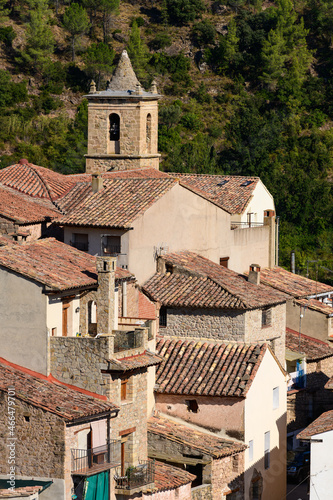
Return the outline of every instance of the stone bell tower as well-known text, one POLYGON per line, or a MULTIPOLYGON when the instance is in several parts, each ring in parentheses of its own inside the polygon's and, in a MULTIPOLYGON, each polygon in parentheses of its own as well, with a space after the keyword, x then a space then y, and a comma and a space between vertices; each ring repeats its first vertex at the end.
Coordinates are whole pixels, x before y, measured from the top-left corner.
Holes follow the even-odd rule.
POLYGON ((88 102, 88 151, 86 157, 86 173, 101 173, 111 170, 125 170, 143 167, 159 168, 159 155, 157 150, 158 134, 158 99, 160 98, 154 81, 149 92, 143 90, 134 72, 127 52, 124 50, 111 81, 105 91, 97 92, 93 82, 90 91, 87 96, 88 102))

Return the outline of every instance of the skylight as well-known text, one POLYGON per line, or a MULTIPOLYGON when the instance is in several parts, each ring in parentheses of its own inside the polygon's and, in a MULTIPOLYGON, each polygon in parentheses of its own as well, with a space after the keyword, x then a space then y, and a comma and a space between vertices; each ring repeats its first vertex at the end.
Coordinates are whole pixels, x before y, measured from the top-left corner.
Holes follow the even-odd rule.
POLYGON ((244 181, 241 185, 241 187, 246 187, 253 183, 253 181, 251 180, 248 180, 244 181))
POLYGON ((229 180, 225 179, 223 180, 216 185, 220 187, 223 186, 227 183, 230 181, 229 180))

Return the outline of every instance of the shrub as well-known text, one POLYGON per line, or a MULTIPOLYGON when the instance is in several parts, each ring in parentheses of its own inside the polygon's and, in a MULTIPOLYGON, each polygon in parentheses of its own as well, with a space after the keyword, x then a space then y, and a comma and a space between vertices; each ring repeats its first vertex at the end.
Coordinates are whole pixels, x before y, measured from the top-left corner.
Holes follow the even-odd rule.
POLYGON ((200 16, 200 15, 205 9, 204 3, 200 0, 166 0, 165 3, 166 16, 168 21, 169 22, 176 25, 183 25, 193 21, 200 16))
POLYGON ((215 27, 207 20, 198 23, 193 26, 192 33, 193 38, 195 43, 200 46, 205 45, 214 44, 216 32, 215 27))
POLYGON ((0 27, 0 41, 4 42, 6 46, 11 47, 12 47, 12 43, 16 36, 16 34, 12 26, 7 26, 9 27, 0 27))
POLYGON ((199 118, 195 113, 190 112, 186 113, 185 113, 181 119, 181 124, 186 128, 193 131, 198 131, 201 127, 201 122, 199 118))
POLYGON ((149 43, 149 48, 152 50, 158 50, 166 48, 164 47, 168 47, 172 44, 172 40, 170 36, 166 32, 162 32, 157 34, 155 38, 149 43))

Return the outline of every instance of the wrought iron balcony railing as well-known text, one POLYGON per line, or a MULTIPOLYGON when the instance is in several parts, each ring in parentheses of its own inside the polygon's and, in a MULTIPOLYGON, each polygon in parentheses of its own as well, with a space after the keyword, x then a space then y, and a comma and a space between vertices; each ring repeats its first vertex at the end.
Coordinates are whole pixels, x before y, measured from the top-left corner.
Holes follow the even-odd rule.
POLYGON ((142 461, 136 466, 132 466, 126 463, 122 475, 121 468, 117 469, 116 474, 114 477, 117 489, 121 489, 130 490, 138 488, 154 483, 155 469, 153 460, 146 461, 142 461))
POLYGON ((72 467, 71 465, 72 474, 83 474, 105 469, 111 466, 115 466, 120 464, 120 441, 113 440, 109 443, 102 446, 89 449, 71 449, 72 467))

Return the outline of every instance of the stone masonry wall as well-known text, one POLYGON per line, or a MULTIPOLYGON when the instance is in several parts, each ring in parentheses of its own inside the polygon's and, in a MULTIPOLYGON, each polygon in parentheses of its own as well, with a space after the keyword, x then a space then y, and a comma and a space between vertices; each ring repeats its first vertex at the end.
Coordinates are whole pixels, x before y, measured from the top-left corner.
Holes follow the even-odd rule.
POLYGON ((209 483, 208 485, 203 485, 193 488, 192 489, 192 500, 212 500, 212 487, 209 483))
MULTIPOLYGON (((62 419, 55 415, 21 401, 17 397, 15 400, 15 415, 16 419, 15 436, 15 458, 16 472, 17 476, 47 477, 52 478, 64 478, 65 442, 65 425, 62 419)), ((6 446, 9 443, 7 415, 7 394, 1 391, 0 396, 0 474, 9 474, 8 454, 10 449, 6 446)))
POLYGON ((237 454, 219 459, 213 461, 211 471, 212 496, 212 500, 221 500, 221 495, 237 490, 236 500, 242 500, 244 497, 244 452, 242 452, 237 454))
POLYGON ((166 336, 189 337, 215 339, 229 341, 243 341, 245 332, 245 313, 236 311, 225 311, 216 309, 212 310, 208 309, 167 308, 167 327, 160 327, 159 331, 160 335, 166 336))
POLYGON ((316 418, 324 412, 333 409, 333 391, 325 389, 324 387, 326 383, 333 375, 333 356, 321 360, 312 362, 307 361, 307 373, 306 380, 307 390, 313 393, 313 407, 314 417, 316 418))
POLYGON ((147 371, 142 369, 142 372, 138 372, 134 374, 130 372, 121 376, 115 374, 110 376, 107 393, 108 399, 121 408, 117 418, 112 422, 111 431, 111 439, 118 439, 125 438, 123 432, 129 430, 128 437, 125 447, 125 462, 136 465, 139 460, 147 460, 147 420, 145 417, 147 414, 147 371), (127 396, 125 400, 121 400, 121 379, 127 379, 127 396))
POLYGON ((98 173, 100 174, 105 172, 114 170, 121 171, 140 168, 143 167, 150 167, 159 170, 159 155, 151 155, 141 158, 131 158, 121 157, 117 158, 113 155, 114 156, 110 156, 106 158, 98 158, 86 157, 86 173, 98 173))
POLYGON ((50 337, 50 371, 58 380, 75 385, 90 391, 105 395, 106 391, 106 381, 109 375, 103 375, 100 370, 108 368, 106 360, 110 357, 113 350, 113 337, 101 337, 97 339, 85 337, 50 337))
POLYGON ((248 343, 261 342, 268 342, 283 367, 285 366, 285 340, 286 318, 286 304, 280 304, 271 307, 271 321, 269 326, 262 326, 262 309, 256 309, 251 311, 247 311, 246 316, 245 334, 244 341, 248 343))

